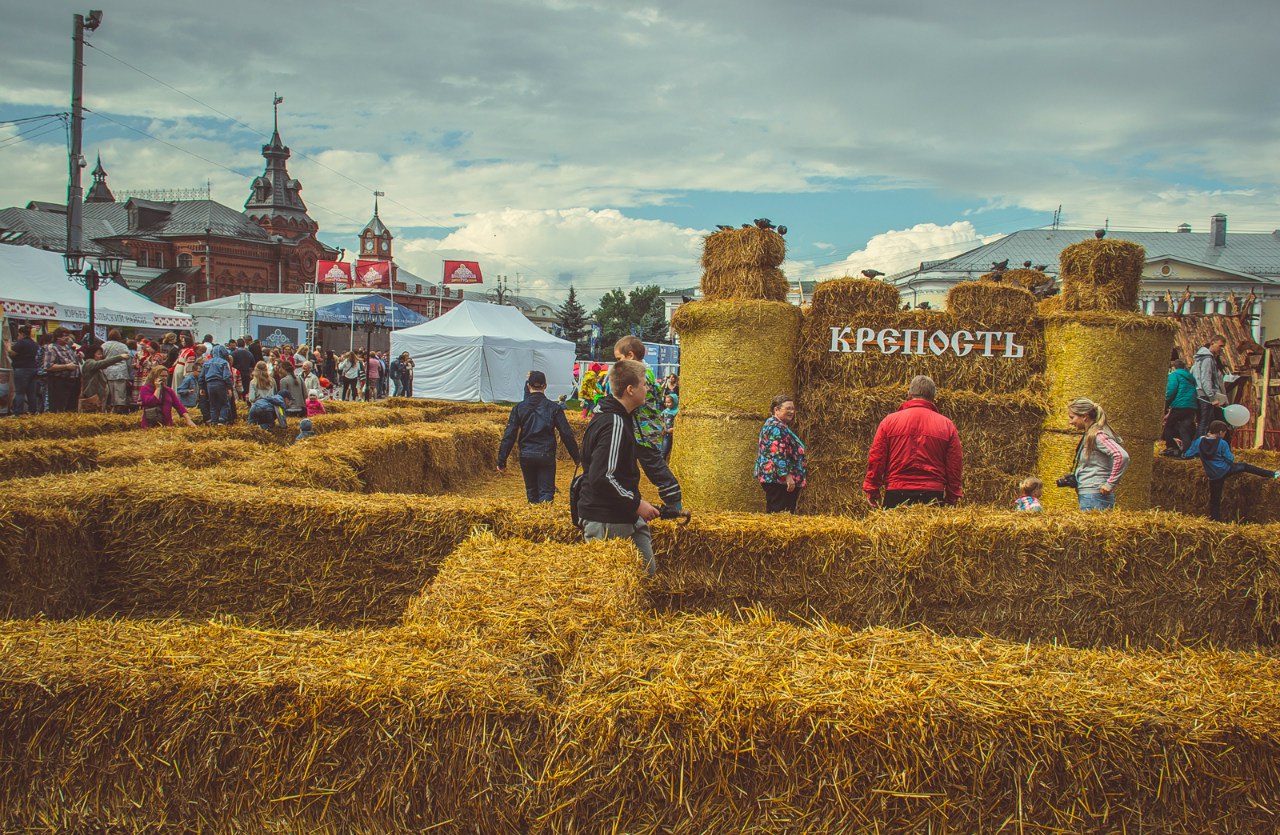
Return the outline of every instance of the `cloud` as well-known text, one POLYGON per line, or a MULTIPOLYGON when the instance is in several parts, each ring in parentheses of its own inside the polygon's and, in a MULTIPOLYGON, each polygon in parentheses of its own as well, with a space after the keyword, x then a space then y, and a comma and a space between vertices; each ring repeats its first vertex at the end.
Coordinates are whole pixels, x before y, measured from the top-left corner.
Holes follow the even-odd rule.
POLYGON ((660 221, 631 219, 618 211, 585 209, 527 210, 510 208, 471 215, 462 220, 459 228, 440 239, 413 235, 394 244, 398 262, 431 281, 440 273, 440 260, 456 258, 478 259, 488 281, 505 274, 513 288, 518 275, 523 291, 560 296, 571 283, 584 298, 593 301, 609 289, 650 284, 688 286, 697 282, 700 273, 699 260, 704 232, 660 221))
POLYGON ((918 266, 921 261, 944 259, 969 250, 995 239, 1001 236, 980 236, 970 221, 962 220, 945 226, 929 223, 918 224, 908 229, 890 231, 873 236, 863 249, 851 253, 844 259, 834 264, 814 265, 794 264, 788 271, 809 269, 805 274, 819 279, 861 274, 862 269, 876 269, 888 275, 918 266))

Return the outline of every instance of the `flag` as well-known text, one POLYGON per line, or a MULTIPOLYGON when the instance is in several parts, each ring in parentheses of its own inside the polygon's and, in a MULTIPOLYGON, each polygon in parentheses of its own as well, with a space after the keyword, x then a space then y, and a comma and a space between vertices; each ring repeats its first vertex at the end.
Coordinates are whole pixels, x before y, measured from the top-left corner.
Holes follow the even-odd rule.
POLYGON ((479 263, 475 261, 446 261, 444 263, 444 271, 443 284, 483 284, 483 279, 479 263))
POLYGON ((317 285, 330 284, 336 284, 344 287, 352 285, 351 263, 340 261, 316 260, 316 281, 317 285))
POLYGON ((355 286, 363 288, 391 288, 391 261, 377 261, 357 260, 355 274, 355 286))

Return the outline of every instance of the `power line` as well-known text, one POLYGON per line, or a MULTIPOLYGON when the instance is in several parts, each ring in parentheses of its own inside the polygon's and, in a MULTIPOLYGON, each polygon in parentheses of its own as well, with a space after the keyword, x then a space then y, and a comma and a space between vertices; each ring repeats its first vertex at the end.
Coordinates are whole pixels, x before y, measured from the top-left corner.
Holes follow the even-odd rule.
POLYGON ((21 144, 26 141, 30 141, 53 132, 64 126, 60 123, 50 124, 49 122, 45 122, 29 128, 3 140, 0 140, 0 148, 21 144))
POLYGON ((7 124, 18 124, 26 122, 56 118, 67 118, 71 115, 66 112, 53 113, 7 120, 0 120, 0 125, 7 124))

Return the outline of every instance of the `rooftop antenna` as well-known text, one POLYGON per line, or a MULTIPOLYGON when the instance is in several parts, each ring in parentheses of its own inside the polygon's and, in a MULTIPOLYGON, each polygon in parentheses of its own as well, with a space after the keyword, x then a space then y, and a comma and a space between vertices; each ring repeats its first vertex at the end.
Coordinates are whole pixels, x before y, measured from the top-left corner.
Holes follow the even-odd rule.
POLYGON ((1053 215, 1052 229, 1057 232, 1060 222, 1062 209, 1062 205, 1060 203, 1053 215))

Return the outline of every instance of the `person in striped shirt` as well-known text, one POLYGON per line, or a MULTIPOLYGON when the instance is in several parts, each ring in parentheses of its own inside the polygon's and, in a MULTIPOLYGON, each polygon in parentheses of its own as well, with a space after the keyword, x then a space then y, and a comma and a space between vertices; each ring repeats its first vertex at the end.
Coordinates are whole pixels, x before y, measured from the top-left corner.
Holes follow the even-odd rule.
POLYGON ((1130 457, 1122 445, 1122 440, 1107 424, 1106 414, 1101 405, 1087 398, 1077 398, 1068 405, 1068 423, 1072 428, 1083 431, 1083 436, 1076 449, 1074 471, 1079 508, 1084 511, 1113 509, 1116 501, 1115 490, 1129 463, 1130 457))

